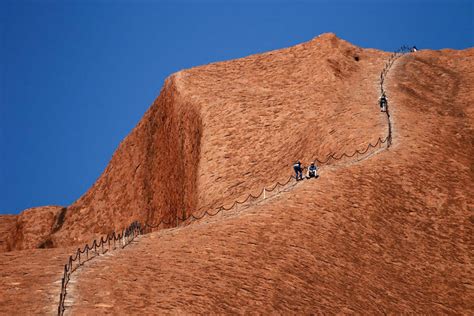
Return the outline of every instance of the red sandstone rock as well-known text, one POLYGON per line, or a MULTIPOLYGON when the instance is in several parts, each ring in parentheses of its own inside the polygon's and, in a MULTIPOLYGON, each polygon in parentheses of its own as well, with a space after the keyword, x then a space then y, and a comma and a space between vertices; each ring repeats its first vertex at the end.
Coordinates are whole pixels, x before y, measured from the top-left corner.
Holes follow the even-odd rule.
POLYGON ((157 222, 163 219, 175 222, 176 216, 182 216, 198 209, 211 209, 234 200, 288 175, 290 165, 297 157, 307 162, 314 157, 324 158, 331 153, 339 153, 359 147, 386 134, 385 117, 377 111, 377 86, 380 71, 388 54, 370 49, 363 50, 337 38, 332 34, 325 34, 309 42, 285 49, 225 62, 216 63, 178 72, 167 79, 160 95, 136 127, 119 146, 106 169, 89 191, 67 209, 64 225, 50 238, 55 246, 84 243, 95 237, 124 227, 134 220, 157 222))
MULTIPOLYGON (((356 164, 335 166, 321 170, 321 179, 305 181, 278 197, 242 211, 229 211, 230 217, 220 215, 186 227, 149 234, 117 257, 85 270, 77 280, 76 297, 71 311, 77 313, 143 313, 147 314, 178 313, 334 314, 343 313, 368 314, 472 314, 474 306, 472 251, 473 239, 472 195, 473 187, 472 159, 474 155, 472 130, 473 112, 470 103, 474 96, 474 48, 463 51, 424 51, 405 56, 398 60, 388 78, 387 88, 394 129, 393 147, 356 164)), ((371 128, 372 134, 379 133, 378 128, 371 128)), ((371 109, 367 103, 357 107, 371 109)))
MULTIPOLYGON (((77 313, 231 313, 238 312, 275 313, 446 313, 471 314, 474 309, 472 285, 472 197, 473 187, 472 158, 474 78, 474 49, 463 50, 422 51, 402 57, 391 71, 386 84, 394 131, 393 147, 357 164, 336 165, 323 169, 321 179, 301 183, 289 192, 249 208, 199 222, 187 227, 157 232, 143 237, 134 245, 99 263, 84 267, 77 275, 73 311, 77 313)), ((103 174, 86 194, 68 208, 63 225, 56 225, 59 207, 44 220, 41 242, 50 239, 55 246, 82 243, 136 219, 154 221, 199 209, 207 209, 231 202, 289 175, 291 162, 298 158, 306 161, 332 153, 352 152, 387 134, 386 119, 377 106, 379 75, 388 54, 380 51, 358 48, 327 33, 302 45, 236 60, 213 64, 182 71, 168 78, 160 95, 138 125, 119 147, 103 174)), ((31 265, 41 266, 42 254, 67 254, 72 250, 56 249, 14 252, 0 256, 2 278, 0 312, 10 313, 17 308, 38 312, 41 305, 50 309, 54 294, 34 296, 20 272, 28 270, 28 280, 49 293, 59 293, 59 284, 52 284, 54 266, 61 275, 62 267, 57 258, 48 258, 45 268, 31 269, 31 265), (22 294, 17 306, 11 306, 9 297, 16 291, 22 294), (29 300, 34 302, 34 309, 26 307, 29 300)), ((37 246, 40 241, 32 238, 35 234, 23 233, 22 245, 37 246)), ((10 217, 0 221, 2 231, 13 225, 10 217)))
POLYGON ((49 248, 53 246, 52 242, 50 238, 51 233, 58 231, 61 227, 64 217, 66 209, 59 206, 45 206, 27 209, 17 216, 12 215, 0 216, 0 230, 2 233, 2 237, 0 241, 0 250, 6 251, 36 248, 49 248))
POLYGON ((4 215, 0 216, 0 252, 10 251, 13 247, 12 248, 12 243, 14 239, 13 236, 16 229, 15 224, 16 226, 17 216, 15 215, 4 215))

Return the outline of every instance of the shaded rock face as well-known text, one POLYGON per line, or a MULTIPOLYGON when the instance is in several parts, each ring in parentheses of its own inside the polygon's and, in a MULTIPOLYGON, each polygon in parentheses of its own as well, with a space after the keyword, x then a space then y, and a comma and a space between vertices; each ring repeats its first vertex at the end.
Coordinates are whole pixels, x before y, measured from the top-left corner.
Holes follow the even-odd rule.
POLYGON ((38 225, 34 226, 38 235, 28 234, 31 226, 25 227, 24 222, 33 223, 39 218, 27 210, 17 217, 0 217, 0 228, 5 227, 6 234, 2 237, 1 250, 6 250, 43 247, 52 247, 77 244, 88 242, 95 237, 123 228, 135 220, 154 222, 164 219, 174 219, 176 215, 183 216, 183 210, 196 208, 197 177, 202 129, 202 121, 196 108, 181 97, 172 76, 166 82, 158 98, 146 113, 141 121, 119 146, 106 169, 87 193, 61 213, 62 226, 54 226, 55 216, 50 208, 43 208, 38 225))
POLYGON ((2 237, 0 241, 0 251, 20 250, 34 248, 49 248, 53 246, 51 238, 51 234, 60 230, 64 221, 65 216, 67 209, 59 206, 46 206, 27 209, 17 216, 2 216, 0 223, 0 231, 2 237))
POLYGON ((195 209, 197 204, 197 172, 200 159, 200 145, 202 130, 202 122, 197 108, 183 98, 177 89, 174 77, 170 77, 165 83, 160 95, 131 134, 121 143, 103 174, 86 194, 68 208, 64 225, 52 238, 54 245, 62 245, 88 241, 95 235, 101 235, 124 227, 136 220, 153 223, 163 219, 172 221, 178 215, 183 217, 183 210, 195 209))
POLYGON ((0 216, 0 252, 2 252, 9 251, 13 249, 12 243, 14 238, 14 233, 16 222, 18 216, 16 215, 4 215, 0 216))

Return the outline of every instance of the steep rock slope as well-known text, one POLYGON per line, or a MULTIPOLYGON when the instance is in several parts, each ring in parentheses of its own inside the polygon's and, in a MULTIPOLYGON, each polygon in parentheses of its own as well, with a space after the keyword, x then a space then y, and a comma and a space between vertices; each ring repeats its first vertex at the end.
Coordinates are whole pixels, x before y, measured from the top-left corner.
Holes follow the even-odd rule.
POLYGON ((369 142, 386 135, 385 117, 377 111, 377 87, 379 73, 388 54, 383 52, 355 47, 331 34, 325 34, 308 42, 288 48, 235 60, 207 65, 178 72, 167 79, 159 96, 136 127, 120 145, 104 172, 87 193, 67 209, 62 227, 56 232, 46 231, 43 245, 58 246, 82 243, 115 229, 120 229, 134 220, 156 223, 162 219, 174 222, 177 216, 182 216, 198 209, 210 209, 233 201, 250 192, 255 192, 288 174, 290 164, 297 158, 308 162, 314 157, 325 158, 328 154, 349 151, 363 147, 369 142))
POLYGON ((470 103, 474 96, 474 48, 463 51, 423 51, 400 58, 390 74, 387 84, 394 128, 394 147, 357 164, 324 168, 320 179, 307 181, 265 203, 236 213, 232 217, 218 216, 187 227, 152 233, 145 236, 133 247, 94 269, 86 269, 78 279, 77 297, 71 311, 82 313, 210 313, 362 313, 471 314, 474 309, 472 246, 474 242, 472 209, 473 175, 472 171, 473 111, 470 103))
POLYGON ((198 202, 201 209, 216 207, 229 202, 251 191, 257 192, 264 186, 286 177, 294 160, 301 159, 307 164, 314 157, 324 158, 331 153, 340 153, 362 147, 368 143, 386 135, 385 117, 377 111, 377 89, 378 76, 387 54, 371 50, 363 50, 337 38, 332 34, 326 34, 306 43, 286 49, 191 69, 178 74, 177 81, 184 95, 201 108, 204 125, 198 183, 198 202))
POLYGON ((134 220, 151 221, 155 218, 173 218, 179 210, 196 208, 196 174, 199 161, 201 125, 201 120, 195 106, 183 100, 172 76, 165 83, 160 95, 134 130, 120 145, 103 174, 86 194, 68 208, 64 225, 60 231, 53 236, 54 245, 62 245, 88 241, 95 235, 105 234, 113 229, 117 230, 126 226, 134 220))

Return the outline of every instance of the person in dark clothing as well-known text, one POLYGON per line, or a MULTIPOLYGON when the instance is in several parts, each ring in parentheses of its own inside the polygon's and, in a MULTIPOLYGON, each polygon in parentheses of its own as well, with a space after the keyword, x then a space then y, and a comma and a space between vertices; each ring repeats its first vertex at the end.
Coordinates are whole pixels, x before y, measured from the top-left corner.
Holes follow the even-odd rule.
POLYGON ((308 179, 312 178, 316 178, 318 177, 317 172, 317 167, 313 161, 308 168, 307 180, 308 179))
POLYGON ((302 173, 303 169, 300 161, 298 159, 298 161, 294 163, 293 168, 295 172, 296 176, 295 177, 297 181, 299 180, 303 180, 302 173))
POLYGON ((380 99, 380 104, 381 112, 386 112, 387 108, 387 104, 388 102, 385 94, 382 94, 381 98, 380 99))

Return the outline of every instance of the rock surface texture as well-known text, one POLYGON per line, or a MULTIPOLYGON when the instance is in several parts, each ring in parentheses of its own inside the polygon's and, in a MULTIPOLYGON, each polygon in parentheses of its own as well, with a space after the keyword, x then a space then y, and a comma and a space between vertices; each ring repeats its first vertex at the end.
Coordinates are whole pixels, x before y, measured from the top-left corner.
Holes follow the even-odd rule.
MULTIPOLYGON (((350 160, 323 166, 320 179, 303 181, 271 198, 181 227, 156 231, 140 237, 127 248, 84 265, 74 277, 74 295, 70 296, 68 311, 74 314, 253 313, 359 313, 472 314, 474 310, 473 279, 473 148, 474 49, 462 50, 420 51, 403 56, 395 62, 385 82, 393 128, 393 146, 360 161, 350 160)), ((107 168, 90 190, 70 207, 50 210, 42 233, 20 233, 18 218, 6 217, 0 221, 2 231, 17 230, 0 246, 5 250, 33 247, 66 247, 83 243, 135 220, 155 222, 225 205, 287 177, 291 172, 290 165, 296 158, 308 163, 312 158, 364 149, 367 144, 387 135, 387 119, 378 106, 380 72, 390 54, 381 51, 358 48, 330 34, 324 34, 309 42, 285 49, 181 71, 167 78, 160 95, 137 126, 118 148, 107 168)), ((0 291, 0 313, 10 313, 20 308, 33 312, 48 312, 51 305, 50 293, 59 292, 58 280, 65 262, 58 262, 57 255, 68 253, 72 248, 5 252, 0 258, 2 281, 0 291), (22 271, 28 271, 28 282, 36 282, 40 295, 29 292, 22 271), (12 286, 23 295, 17 306, 11 306, 12 286), (30 269, 44 259, 43 268, 30 269), (34 304, 27 308, 28 297, 34 304)))

